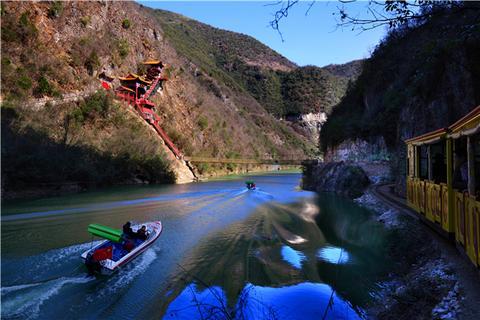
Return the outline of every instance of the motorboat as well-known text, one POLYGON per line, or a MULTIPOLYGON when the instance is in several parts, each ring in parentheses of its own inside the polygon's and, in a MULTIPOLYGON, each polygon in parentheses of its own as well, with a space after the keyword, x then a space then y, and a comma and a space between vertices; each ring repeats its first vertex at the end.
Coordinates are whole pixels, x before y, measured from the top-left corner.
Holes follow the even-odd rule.
POLYGON ((246 181, 245 184, 246 182, 246 186, 248 190, 254 190, 256 189, 256 185, 255 184, 253 181, 246 181))
POLYGON ((161 221, 155 221, 140 224, 136 224, 131 226, 133 233, 127 236, 121 230, 112 228, 98 224, 89 224, 88 230, 92 235, 100 237, 104 239, 101 243, 90 249, 80 254, 91 274, 99 273, 97 274, 109 275, 115 272, 141 254, 157 240, 161 234, 163 229, 161 221), (143 226, 147 227, 144 237, 137 237, 136 234, 143 226))

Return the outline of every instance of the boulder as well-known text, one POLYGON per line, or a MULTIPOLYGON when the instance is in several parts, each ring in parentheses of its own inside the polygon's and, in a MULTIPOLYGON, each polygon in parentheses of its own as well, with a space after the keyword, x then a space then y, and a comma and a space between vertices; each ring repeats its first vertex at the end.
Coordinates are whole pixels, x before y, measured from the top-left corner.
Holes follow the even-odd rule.
POLYGON ((359 166, 345 163, 343 162, 332 162, 316 164, 305 168, 303 179, 303 188, 307 190, 322 192, 332 192, 346 196, 350 198, 356 198, 362 195, 367 186, 371 183, 364 170, 359 166))

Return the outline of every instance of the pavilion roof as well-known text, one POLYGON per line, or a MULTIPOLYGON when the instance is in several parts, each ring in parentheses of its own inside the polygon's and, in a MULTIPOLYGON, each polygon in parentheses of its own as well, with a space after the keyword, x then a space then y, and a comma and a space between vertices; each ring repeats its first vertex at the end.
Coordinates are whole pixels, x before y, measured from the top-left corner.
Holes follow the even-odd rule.
POLYGON ((159 65, 163 63, 159 60, 155 60, 151 59, 153 60, 148 60, 143 62, 144 65, 159 65))

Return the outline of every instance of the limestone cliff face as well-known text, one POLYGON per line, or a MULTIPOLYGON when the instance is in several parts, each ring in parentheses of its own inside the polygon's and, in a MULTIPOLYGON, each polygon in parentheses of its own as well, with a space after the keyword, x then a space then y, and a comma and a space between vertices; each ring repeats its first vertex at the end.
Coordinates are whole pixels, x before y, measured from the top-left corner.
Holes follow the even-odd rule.
POLYGON ((472 4, 473 9, 461 11, 442 11, 424 23, 410 28, 403 27, 390 32, 365 63, 362 73, 330 116, 322 131, 320 138, 323 150, 334 158, 343 159, 360 153, 360 159, 365 158, 371 151, 375 159, 380 153, 390 160, 392 172, 397 178, 398 191, 403 193, 405 181, 405 147, 404 140, 421 134, 447 126, 457 120, 480 104, 480 71, 478 60, 480 53, 480 21, 478 4, 472 4))
POLYGON ((308 132, 308 135, 312 141, 318 142, 319 140, 321 128, 327 120, 327 114, 324 112, 317 113, 310 113, 302 115, 298 123, 302 127, 308 132))
POLYGON ((361 139, 351 140, 347 140, 334 147, 327 149, 324 155, 324 160, 328 162, 347 161, 355 162, 376 161, 386 161, 390 160, 391 156, 384 141, 383 137, 373 137, 367 141, 361 139))
POLYGON ((320 192, 330 192, 340 194, 352 198, 356 198, 362 195, 366 187, 370 184, 370 180, 362 168, 356 165, 349 164, 342 162, 329 162, 306 166, 303 179, 302 186, 305 189, 320 192))

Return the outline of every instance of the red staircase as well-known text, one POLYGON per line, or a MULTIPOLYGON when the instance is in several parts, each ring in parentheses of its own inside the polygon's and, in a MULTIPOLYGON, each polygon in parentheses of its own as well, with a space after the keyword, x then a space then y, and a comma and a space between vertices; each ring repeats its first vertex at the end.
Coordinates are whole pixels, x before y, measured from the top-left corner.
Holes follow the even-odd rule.
POLYGON ((166 79, 160 76, 159 76, 155 78, 152 84, 149 88, 148 91, 144 94, 144 98, 147 99, 152 95, 152 93, 157 91, 159 86, 162 83, 160 82, 166 80, 166 79))

